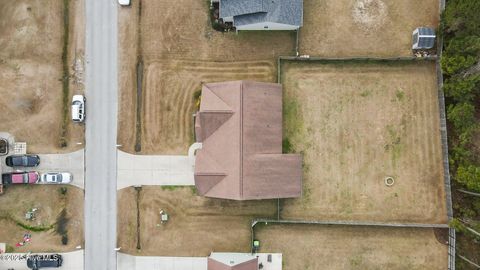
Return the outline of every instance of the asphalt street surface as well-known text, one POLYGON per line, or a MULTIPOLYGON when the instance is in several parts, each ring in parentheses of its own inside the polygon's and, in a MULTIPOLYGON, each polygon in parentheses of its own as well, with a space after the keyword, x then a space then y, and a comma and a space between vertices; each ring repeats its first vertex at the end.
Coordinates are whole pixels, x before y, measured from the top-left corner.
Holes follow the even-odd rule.
POLYGON ((114 0, 86 0, 86 121, 86 150, 85 157, 86 161, 85 184, 85 254, 84 261, 86 270, 111 270, 116 269, 116 172, 117 102, 117 13, 118 3, 114 0))

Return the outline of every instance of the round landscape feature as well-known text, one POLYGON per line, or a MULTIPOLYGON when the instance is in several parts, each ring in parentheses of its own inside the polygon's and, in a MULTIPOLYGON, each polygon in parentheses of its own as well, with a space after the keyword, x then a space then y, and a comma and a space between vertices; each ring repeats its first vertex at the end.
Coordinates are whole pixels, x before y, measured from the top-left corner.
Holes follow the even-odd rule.
POLYGON ((389 187, 394 185, 395 181, 393 177, 387 177, 384 179, 385 185, 389 187))

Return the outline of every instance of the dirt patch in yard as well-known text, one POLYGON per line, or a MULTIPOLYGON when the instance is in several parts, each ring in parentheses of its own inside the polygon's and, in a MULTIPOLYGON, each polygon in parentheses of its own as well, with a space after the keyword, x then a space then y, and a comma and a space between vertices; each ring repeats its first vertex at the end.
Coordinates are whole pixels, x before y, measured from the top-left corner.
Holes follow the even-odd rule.
MULTIPOLYGON (((69 145, 65 148, 60 147, 60 139, 63 114, 62 99, 62 60, 64 0, 29 1, 19 0, 17 1, 0 1, 0 66, 0 127, 0 131, 5 131, 14 135, 17 141, 27 141, 29 152, 42 153, 69 152, 80 147, 73 142, 83 142, 83 126, 74 126, 69 121, 68 126, 67 138, 69 145)), ((79 36, 83 36, 81 25, 82 17, 77 18, 82 1, 70 0, 70 24, 71 42, 77 40, 79 36)), ((73 54, 78 47, 69 46, 69 54, 73 54)))
POLYGON ((426 269, 446 269, 448 264, 447 245, 436 240, 433 229, 418 229, 332 226, 302 225, 274 225, 270 224, 266 226, 258 224, 255 228, 255 238, 261 241, 260 252, 283 252, 283 270, 289 270, 340 269, 344 270, 357 269, 390 269, 394 270, 407 269, 415 270, 426 269))
POLYGON ((0 196, 0 225, 2 229, 0 232, 0 242, 5 242, 9 246, 14 248, 13 252, 55 252, 70 251, 74 250, 76 246, 83 244, 83 203, 84 195, 83 190, 75 187, 68 186, 65 195, 60 192, 61 185, 34 185, 26 186, 20 185, 18 186, 11 186, 6 189, 4 194, 0 196), (64 246, 61 241, 61 237, 56 231, 56 224, 63 209, 66 210, 67 223, 66 227, 68 238, 68 243, 64 246), (30 242, 24 246, 20 247, 15 247, 16 243, 21 242, 25 233, 28 233, 32 235, 30 242), (35 220, 26 220, 25 214, 33 208, 37 208, 35 220))
POLYGON ((362 63, 356 62, 312 63, 283 63, 282 75, 284 86, 284 135, 289 141, 293 150, 304 155, 304 185, 302 199, 285 199, 281 216, 286 219, 378 221, 383 222, 432 223, 447 223, 445 196, 435 65, 431 62, 362 63), (394 179, 393 186, 387 186, 385 181, 388 176, 394 179))
POLYGON ((437 28, 439 23, 439 2, 435 0, 416 1, 412 0, 397 1, 375 0, 346 0, 330 1, 304 0, 304 24, 300 31, 299 50, 301 54, 326 57, 344 57, 363 56, 394 57, 411 55, 411 37, 413 30, 417 27, 424 26, 437 28))
POLYGON ((276 58, 280 55, 290 55, 294 53, 295 37, 294 32, 282 32, 274 31, 268 32, 222 33, 214 30, 209 21, 208 3, 204 1, 190 0, 181 0, 172 2, 144 0, 141 3, 141 20, 139 20, 139 1, 134 1, 131 8, 120 8, 119 13, 119 51, 120 63, 119 86, 120 92, 118 140, 122 150, 134 153, 136 122, 136 66, 139 53, 144 63, 141 118, 141 154, 186 154, 189 146, 193 141, 193 132, 194 92, 200 90, 202 83, 220 81, 245 79, 270 82, 276 81, 276 58), (139 36, 140 34, 141 48, 137 48, 139 36))
POLYGON ((137 213, 134 188, 121 189, 118 194, 118 245, 122 247, 122 251, 135 255, 182 256, 208 256, 212 251, 223 252, 249 252, 251 235, 250 228, 250 222, 255 217, 274 217, 276 213, 276 201, 271 200, 242 202, 225 200, 211 199, 195 195, 192 187, 155 187, 143 187, 140 193, 140 227, 141 249, 137 251, 136 223, 137 213), (169 216, 169 221, 161 225, 159 211, 165 210, 169 216))

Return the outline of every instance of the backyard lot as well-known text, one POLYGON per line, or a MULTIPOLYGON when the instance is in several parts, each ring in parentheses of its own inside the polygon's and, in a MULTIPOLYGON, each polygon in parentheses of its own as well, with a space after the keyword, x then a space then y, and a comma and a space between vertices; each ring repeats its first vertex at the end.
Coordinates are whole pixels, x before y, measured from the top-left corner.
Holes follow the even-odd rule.
POLYGON ((304 25, 300 31, 299 50, 301 54, 326 57, 378 56, 385 57, 407 56, 411 54, 411 35, 413 30, 420 26, 437 27, 439 20, 439 0, 426 0, 422 1, 410 0, 395 1, 391 0, 340 0, 334 1, 304 0, 304 25))
POLYGON ((83 190, 73 187, 68 186, 65 194, 61 193, 59 185, 31 185, 27 186, 20 185, 16 186, 9 186, 0 198, 0 242, 5 242, 9 248, 8 252, 57 252, 70 251, 74 250, 76 246, 83 244, 83 190), (64 246, 61 241, 62 239, 58 224, 66 223, 65 228, 68 238, 68 243, 64 246), (16 244, 23 241, 23 236, 27 233, 31 234, 31 241, 24 246, 16 247, 16 244), (33 208, 37 208, 35 220, 27 220, 25 214, 33 208), (66 212, 65 219, 61 218, 61 214, 64 208, 66 212))
POLYGON ((250 221, 255 217, 274 217, 276 213, 276 201, 271 200, 242 202, 213 199, 206 198, 194 195, 192 188, 188 187, 173 187, 165 188, 153 187, 142 187, 139 198, 140 212, 140 238, 141 250, 137 251, 137 219, 136 192, 133 187, 120 190, 118 194, 118 245, 122 247, 122 251, 134 255, 183 256, 208 256, 212 251, 221 252, 249 252, 251 245, 250 221), (170 218, 168 222, 160 225, 160 209, 166 211, 170 218))
POLYGON ((367 269, 371 270, 378 269, 400 270, 401 269, 417 270, 432 269, 447 269, 447 246, 442 242, 438 241, 433 229, 416 229, 394 228, 328 226, 306 225, 270 225, 257 225, 255 231, 255 238, 261 241, 260 252, 283 252, 283 270, 290 270, 302 269, 306 270, 323 269, 367 269))
POLYGON ((119 19, 120 29, 119 38, 120 72, 119 76, 120 98, 118 140, 122 150, 133 153, 135 144, 141 144, 141 154, 186 154, 189 146, 193 141, 192 114, 195 110, 194 92, 201 89, 201 84, 218 81, 247 79, 270 82, 276 81, 276 56, 281 55, 291 55, 294 51, 295 37, 293 32, 281 32, 225 33, 214 31, 209 21, 209 11, 207 1, 181 0, 172 2, 149 0, 133 1, 132 8, 119 10, 119 19), (137 96, 136 66, 141 59, 143 66, 142 94, 137 96), (141 102, 139 112, 140 116, 137 121, 137 99, 140 95, 141 102))
POLYGON ((304 186, 302 198, 284 200, 282 217, 286 219, 342 220, 421 223, 447 223, 440 133, 435 66, 432 62, 407 62, 365 63, 353 62, 317 63, 283 63, 282 76, 284 87, 284 135, 291 145, 291 151, 304 153, 304 186), (394 186, 386 186, 385 177, 394 177, 394 186))
MULTIPOLYGON (((66 147, 61 149, 62 123, 63 112, 62 101, 62 56, 64 25, 63 21, 64 7, 62 0, 29 1, 23 0, 16 1, 0 1, 0 8, 0 82, 0 105, 1 109, 0 118, 0 131, 8 132, 14 135, 17 141, 26 141, 30 152, 49 153, 72 150, 79 147, 72 142, 83 142, 83 127, 70 125, 70 120, 65 127, 67 131, 65 138, 70 144, 66 147)), ((80 52, 83 47, 83 39, 81 9, 83 1, 70 0, 70 14, 76 14, 70 17, 70 35, 69 42, 80 46, 70 46, 67 63, 68 67, 72 64, 76 49, 80 52)), ((74 91, 83 91, 83 86, 72 84, 70 94, 74 91)))

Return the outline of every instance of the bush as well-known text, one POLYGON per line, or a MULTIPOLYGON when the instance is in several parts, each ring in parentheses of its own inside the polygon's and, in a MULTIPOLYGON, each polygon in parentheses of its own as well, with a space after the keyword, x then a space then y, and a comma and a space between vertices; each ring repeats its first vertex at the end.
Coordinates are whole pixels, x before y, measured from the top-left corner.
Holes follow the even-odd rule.
POLYGON ((457 132, 457 134, 461 134, 467 131, 473 127, 476 123, 475 112, 475 107, 472 103, 464 102, 462 103, 452 104, 448 106, 447 111, 447 116, 448 120, 452 123, 457 132))
POLYGON ((465 230, 465 226, 457 219, 456 218, 452 219, 449 223, 449 226, 459 232, 464 232, 465 230))
POLYGON ((448 34, 453 34, 457 36, 465 36, 474 35, 480 33, 480 16, 478 16, 480 8, 480 1, 476 0, 449 0, 447 4, 446 8, 442 16, 442 22, 443 30, 448 34))
POLYGON ((60 195, 66 195, 67 191, 68 191, 67 187, 63 187, 59 188, 59 191, 60 195))
POLYGON ((460 165, 457 169, 456 176, 456 180, 460 183, 465 185, 468 189, 473 191, 480 192, 480 167, 473 165, 464 166, 466 165, 460 165))
POLYGON ((476 63, 476 58, 472 56, 454 55, 449 55, 445 53, 441 60, 441 62, 442 68, 447 75, 452 75, 469 67, 476 63))
POLYGON ((66 234, 62 235, 61 241, 63 245, 67 245, 68 243, 68 236, 69 235, 66 234))
POLYGON ((446 80, 443 89, 447 97, 451 97, 457 102, 472 102, 478 94, 479 90, 477 86, 480 81, 480 75, 475 75, 473 76, 469 76, 465 78, 460 78, 456 77, 451 79, 446 80))

